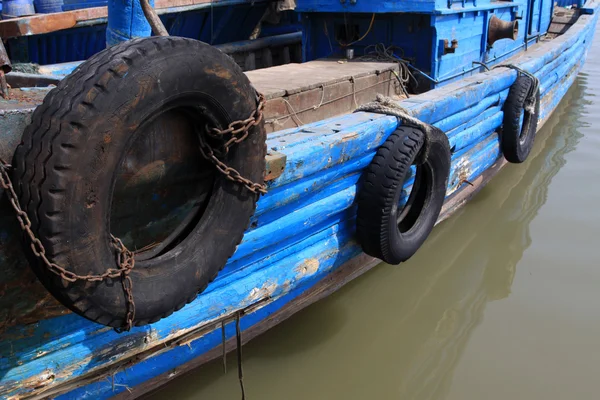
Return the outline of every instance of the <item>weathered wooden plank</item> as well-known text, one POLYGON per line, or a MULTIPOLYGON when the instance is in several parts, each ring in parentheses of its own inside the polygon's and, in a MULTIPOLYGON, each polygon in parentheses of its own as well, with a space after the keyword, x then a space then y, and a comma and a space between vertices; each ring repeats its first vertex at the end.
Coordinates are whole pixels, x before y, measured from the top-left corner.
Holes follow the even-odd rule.
MULTIPOLYGON (((446 131, 447 136, 450 138, 459 134, 459 133, 476 125, 491 117, 496 113, 502 110, 502 106, 498 105, 494 106, 493 105, 483 110, 471 119, 466 121, 460 125, 456 126, 450 130, 446 131)), ((504 91, 506 95, 509 91, 504 91)), ((504 94, 503 102, 506 97, 504 94)), ((437 126, 437 123, 434 125, 437 126)), ((453 150, 456 151, 456 149, 453 150)))
POLYGON ((498 109, 499 110, 491 110, 492 115, 488 118, 473 126, 468 128, 449 138, 451 147, 455 151, 459 151, 479 142, 483 138, 484 138, 491 132, 499 128, 502 124, 504 115, 502 111, 498 109))
MULTIPOLYGON (((273 189, 270 193, 259 201, 250 230, 256 229, 259 225, 256 219, 266 214, 272 210, 277 214, 261 219, 265 222, 279 218, 278 212, 290 203, 297 203, 298 208, 308 205, 311 202, 322 198, 324 189, 341 180, 347 179, 355 173, 363 170, 370 162, 375 152, 374 150, 370 152, 368 150, 363 156, 318 173, 312 176, 300 179, 290 184, 273 189)), ((282 211, 281 216, 285 215, 286 211, 282 211)))
POLYGON ((0 37, 5 39, 13 37, 26 36, 38 34, 42 34, 75 27, 78 22, 86 21, 101 18, 107 18, 107 7, 96 7, 59 13, 47 14, 43 14, 0 21, 0 37))
POLYGON ((576 22, 579 16, 574 12, 570 14, 572 15, 565 15, 563 16, 559 15, 555 15, 552 19, 552 23, 568 24, 571 25, 576 22))
POLYGON ((553 72, 548 74, 542 82, 540 86, 540 91, 542 95, 549 91, 554 84, 564 78, 572 68, 574 64, 576 64, 584 58, 585 50, 581 49, 580 51, 572 55, 569 61, 564 63, 557 68, 553 72))
POLYGON ((280 177, 270 183, 269 188, 277 187, 342 163, 361 155, 365 150, 378 147, 397 126, 396 118, 363 113, 357 113, 341 121, 339 125, 330 130, 330 135, 313 135, 308 137, 310 139, 292 146, 288 145, 283 146, 278 142, 268 140, 268 146, 286 154, 288 159, 285 171, 280 177), (360 121, 357 125, 356 121, 360 121))
POLYGON ((376 75, 393 70, 398 71, 397 63, 362 62, 358 61, 340 63, 334 60, 316 60, 300 64, 290 64, 248 72, 247 75, 254 85, 258 89, 269 99, 282 96, 282 91, 288 96, 301 92, 319 88, 324 84, 330 85, 341 82, 364 77, 375 74, 376 75))
POLYGON ((571 25, 552 22, 548 29, 548 33, 560 35, 564 34, 569 29, 571 25))
POLYGON ((451 115, 441 120, 434 123, 434 125, 446 133, 450 136, 453 131, 470 123, 491 107, 495 106, 499 106, 503 104, 508 94, 508 90, 505 90, 497 94, 486 97, 472 107, 457 113, 451 115))
MULTIPOLYGON (((376 73, 335 83, 325 82, 318 88, 312 89, 280 97, 273 97, 267 101, 265 112, 269 117, 264 121, 268 133, 284 129, 296 127, 353 111, 360 105, 374 100, 378 94, 395 97, 400 93, 398 81, 390 71, 376 73)), ((260 85, 256 88, 260 91, 260 85)))

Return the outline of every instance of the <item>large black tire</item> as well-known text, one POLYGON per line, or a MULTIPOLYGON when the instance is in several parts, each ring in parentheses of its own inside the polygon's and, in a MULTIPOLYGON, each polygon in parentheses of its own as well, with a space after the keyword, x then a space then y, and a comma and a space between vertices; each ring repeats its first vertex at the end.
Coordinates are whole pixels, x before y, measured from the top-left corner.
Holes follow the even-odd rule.
MULTIPOLYGON (((116 268, 115 250, 111 245, 110 214, 117 169, 129 148, 146 125, 160 114, 181 107, 221 127, 226 127, 231 122, 248 118, 257 107, 257 96, 248 79, 232 59, 209 45, 193 40, 175 37, 152 37, 122 43, 93 56, 51 91, 35 112, 14 157, 14 177, 21 205, 32 221, 32 228, 41 240, 51 260, 79 275, 100 275, 109 268, 116 268)), ((214 185, 203 212, 169 250, 152 258, 137 261, 131 275, 136 314, 134 324, 139 326, 154 322, 169 315, 194 299, 224 266, 240 242, 256 204, 257 195, 215 173, 214 185)), ((113 327, 123 327, 127 304, 119 279, 97 283, 67 282, 50 272, 34 257, 30 255, 34 270, 44 285, 67 307, 90 320, 113 327)), ((264 179, 266 134, 262 125, 252 129, 248 138, 233 148, 223 161, 254 182, 262 183, 264 179)))
POLYGON ((540 107, 540 94, 539 87, 535 94, 536 98, 536 102, 535 109, 533 113, 525 111, 525 103, 532 90, 533 82, 529 76, 519 75, 511 87, 507 98, 504 105, 504 116, 501 140, 501 146, 503 154, 507 161, 514 163, 523 163, 528 157, 533 147, 537 130, 540 107), (523 123, 521 127, 521 117, 523 117, 523 123))
POLYGON ((357 225, 357 235, 364 252, 371 256, 395 265, 407 260, 414 255, 428 237, 438 218, 445 199, 448 178, 450 170, 450 147, 446 135, 438 129, 432 127, 433 132, 428 142, 426 153, 420 157, 413 187, 406 206, 399 210, 400 197, 411 166, 415 163, 424 147, 425 134, 415 127, 403 126, 396 130, 378 150, 373 160, 363 175, 362 182, 358 198, 357 225))

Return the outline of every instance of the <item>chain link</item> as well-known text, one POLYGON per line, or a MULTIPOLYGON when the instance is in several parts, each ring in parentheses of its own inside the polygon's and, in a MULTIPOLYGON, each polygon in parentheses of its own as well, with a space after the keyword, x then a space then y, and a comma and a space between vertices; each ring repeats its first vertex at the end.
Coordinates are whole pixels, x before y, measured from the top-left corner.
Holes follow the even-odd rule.
POLYGON ((77 281, 94 282, 100 282, 109 279, 121 278, 121 280, 127 304, 127 314, 123 325, 122 330, 128 331, 132 328, 135 317, 135 305, 132 292, 133 284, 129 275, 135 264, 134 254, 129 250, 125 246, 120 239, 111 235, 111 244, 117 251, 117 256, 116 261, 119 268, 117 269, 112 268, 99 275, 78 275, 70 271, 51 261, 47 258, 46 251, 42 243, 33 231, 31 222, 26 212, 22 210, 8 172, 12 166, 0 158, 0 187, 7 191, 9 201, 16 214, 16 216, 21 228, 29 238, 32 251, 36 257, 40 259, 48 270, 66 281, 73 283, 77 281))
POLYGON ((213 148, 206 140, 204 135, 199 134, 200 150, 204 158, 212 162, 219 171, 229 180, 240 183, 245 186, 248 190, 256 194, 267 194, 266 185, 254 182, 244 177, 235 169, 228 166, 218 158, 227 154, 232 146, 240 143, 248 137, 250 129, 260 124, 264 117, 264 109, 266 102, 264 95, 259 94, 258 105, 256 109, 249 118, 243 120, 230 123, 227 128, 223 130, 213 127, 206 127, 207 136, 213 138, 218 139, 222 138, 226 135, 232 135, 219 149, 213 148))
MULTIPOLYGON (((121 331, 129 331, 133 326, 135 315, 135 304, 132 291, 133 283, 129 274, 135 266, 135 260, 133 252, 126 248, 122 241, 111 234, 111 244, 117 251, 116 261, 118 268, 110 268, 100 275, 78 275, 49 260, 46 255, 46 251, 42 243, 33 231, 31 222, 26 212, 22 210, 8 172, 12 166, 0 158, 0 187, 7 191, 9 201, 16 214, 17 219, 21 228, 29 238, 32 251, 43 263, 48 270, 66 281, 73 283, 77 281, 94 282, 100 282, 110 279, 120 278, 127 304, 127 314, 121 331)), ((230 139, 223 144, 220 149, 213 149, 206 141, 204 135, 199 135, 200 141, 200 149, 203 156, 214 164, 217 169, 229 180, 241 183, 251 192, 263 194, 267 193, 266 186, 254 182, 244 177, 235 169, 228 166, 216 156, 226 155, 231 147, 244 141, 249 135, 250 129, 260 124, 263 119, 263 112, 266 102, 264 96, 260 94, 257 108, 250 117, 245 120, 232 122, 226 129, 207 128, 208 136, 215 138, 221 138, 226 135, 231 135, 230 139)))

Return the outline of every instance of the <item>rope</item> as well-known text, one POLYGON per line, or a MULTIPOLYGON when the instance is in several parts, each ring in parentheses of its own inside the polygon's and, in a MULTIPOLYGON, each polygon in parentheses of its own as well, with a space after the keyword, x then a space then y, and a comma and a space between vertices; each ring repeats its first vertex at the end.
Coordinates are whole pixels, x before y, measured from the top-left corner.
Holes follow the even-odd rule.
POLYGON ((360 112, 362 111, 394 116, 398 118, 403 123, 417 127, 427 133, 430 131, 431 127, 412 115, 411 111, 401 106, 391 98, 379 94, 375 101, 363 105, 357 108, 355 112, 360 112))
POLYGON ((238 377, 240 385, 242 397, 242 400, 246 400, 245 389, 243 379, 242 355, 242 335, 240 323, 241 312, 236 313, 236 337, 237 353, 238 373, 238 377))
POLYGON ((429 143, 432 131, 432 127, 412 115, 412 111, 400 106, 397 102, 390 98, 382 95, 377 95, 376 100, 370 103, 368 103, 357 108, 355 112, 369 112, 393 116, 397 117, 400 122, 407 125, 413 126, 421 130, 425 135, 425 141, 420 159, 425 161, 428 157, 429 149, 429 143))
POLYGON ((358 108, 359 106, 356 97, 356 82, 354 77, 353 75, 350 79, 350 80, 352 83, 352 87, 353 91, 352 96, 353 94, 353 99, 355 107, 358 108))
POLYGON ((519 74, 527 76, 532 80, 532 87, 531 87, 526 100, 525 103, 524 109, 527 113, 531 114, 535 113, 536 102, 537 100, 536 95, 539 89, 540 85, 540 80, 536 76, 529 72, 513 64, 502 64, 495 66, 491 68, 486 64, 482 62, 474 61, 473 60, 472 64, 480 65, 488 71, 499 68, 507 68, 515 70, 519 74))
POLYGON ((227 372, 227 359, 226 342, 226 338, 225 321, 221 321, 221 329, 222 349, 222 358, 223 370, 226 375, 227 372))
POLYGON ((393 62, 398 64, 400 74, 394 73, 395 74, 406 97, 409 98, 409 94, 406 88, 412 80, 417 87, 418 82, 410 69, 410 65, 409 61, 405 60, 401 57, 395 54, 395 50, 403 50, 393 45, 387 47, 382 43, 365 47, 365 55, 358 58, 363 61, 388 62, 393 62))
POLYGON ((291 115, 295 117, 297 121, 297 123, 296 121, 297 126, 305 125, 299 117, 298 114, 294 109, 292 105, 287 99, 283 98, 282 99, 288 106, 292 112, 292 114, 291 115))
MULTIPOLYGON (((264 122, 267 124, 275 124, 281 126, 285 125, 291 118, 299 114, 309 111, 315 110, 323 106, 328 105, 345 98, 352 96, 356 96, 356 94, 363 92, 371 88, 382 85, 387 83, 392 82, 393 79, 387 79, 357 90, 356 90, 355 86, 352 93, 349 93, 327 101, 324 101, 324 91, 322 95, 323 102, 318 105, 312 106, 288 114, 279 116, 269 119, 264 122), (277 121, 285 119, 285 122, 281 123, 277 121)), ((327 86, 322 85, 323 92, 327 86)), ((295 121, 294 122, 297 126, 301 126, 295 121)))
POLYGON ((313 107, 313 110, 317 110, 318 109, 323 105, 325 97, 325 87, 322 83, 321 87, 322 91, 322 95, 321 100, 319 104, 319 105, 313 107))

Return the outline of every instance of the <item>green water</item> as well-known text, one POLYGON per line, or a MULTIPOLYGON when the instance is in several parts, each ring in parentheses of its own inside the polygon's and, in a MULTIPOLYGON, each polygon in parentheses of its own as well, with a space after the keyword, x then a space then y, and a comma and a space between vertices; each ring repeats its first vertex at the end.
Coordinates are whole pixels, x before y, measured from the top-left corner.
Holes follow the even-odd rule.
MULTIPOLYGON (((245 386, 248 400, 314 400, 411 399, 419 400, 522 399, 600 399, 600 212, 600 131, 600 44, 597 40, 584 70, 539 134, 533 153, 524 165, 508 165, 476 198, 451 219, 439 225, 415 258, 398 267, 381 265, 328 298, 313 305, 248 344, 244 349, 245 386)), ((153 399, 240 399, 234 355, 230 355, 230 371, 223 375, 220 359, 177 379, 152 395, 153 399)))

